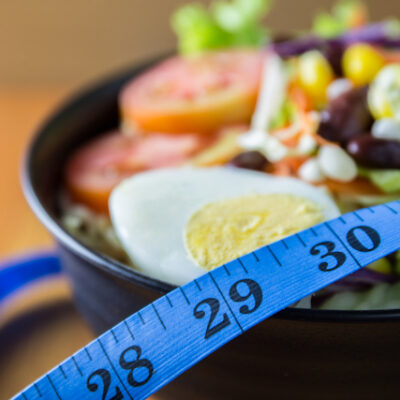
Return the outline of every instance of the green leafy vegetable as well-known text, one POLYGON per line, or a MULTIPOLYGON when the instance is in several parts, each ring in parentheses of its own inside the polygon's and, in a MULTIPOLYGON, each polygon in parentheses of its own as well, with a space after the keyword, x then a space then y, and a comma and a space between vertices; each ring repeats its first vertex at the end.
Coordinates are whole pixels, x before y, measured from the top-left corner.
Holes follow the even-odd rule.
POLYGON ((173 14, 171 22, 172 26, 178 37, 180 52, 184 54, 192 54, 207 50, 227 47, 242 46, 259 46, 265 44, 269 38, 268 30, 262 26, 261 19, 270 11, 271 0, 241 0, 223 1, 221 0, 212 2, 208 9, 201 4, 196 3, 184 5, 173 14))
POLYGON ((380 283, 375 285, 370 289, 361 292, 347 291, 336 294, 323 303, 320 309, 329 310, 372 310, 395 309, 400 307, 400 283, 390 284, 380 283))
POLYGON ((273 118, 270 125, 269 129, 276 129, 281 128, 291 123, 296 119, 298 115, 298 111, 296 105, 290 100, 286 99, 283 103, 279 111, 273 118))
POLYGON ((386 193, 400 193, 400 170, 383 169, 381 170, 375 169, 359 168, 359 175, 363 177, 367 178, 375 185, 379 188, 386 193))
POLYGON ((399 36, 400 36, 400 21, 398 18, 392 17, 385 21, 385 28, 388 35, 395 38, 399 36))
POLYGON ((327 12, 319 13, 314 19, 312 31, 319 36, 326 38, 331 38, 339 35, 347 31, 347 30, 359 27, 363 25, 367 22, 367 11, 365 6, 361 1, 355 0, 341 0, 334 5, 331 13, 325 13, 327 12))
POLYGON ((400 250, 398 250, 395 254, 395 261, 394 272, 398 275, 400 276, 400 250))
POLYGON ((392 272, 392 266, 389 260, 385 257, 382 258, 368 265, 366 268, 370 269, 376 272, 378 272, 384 274, 391 274, 392 272))

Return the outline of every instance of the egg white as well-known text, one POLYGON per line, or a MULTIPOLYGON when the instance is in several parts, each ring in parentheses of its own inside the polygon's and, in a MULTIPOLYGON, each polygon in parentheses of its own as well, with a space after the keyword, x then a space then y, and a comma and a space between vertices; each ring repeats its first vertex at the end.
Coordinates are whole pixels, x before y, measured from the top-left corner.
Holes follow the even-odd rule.
POLYGON ((312 201, 320 206, 325 219, 336 218, 340 213, 334 202, 322 189, 316 188, 297 179, 273 176, 260 172, 228 167, 217 167, 213 168, 168 168, 141 173, 125 180, 113 190, 109 202, 110 214, 114 228, 123 246, 136 268, 145 274, 162 281, 177 285, 181 285, 207 272, 193 262, 185 247, 184 234, 187 222, 193 213, 206 204, 229 198, 253 194, 269 194, 276 193, 296 195, 312 201))

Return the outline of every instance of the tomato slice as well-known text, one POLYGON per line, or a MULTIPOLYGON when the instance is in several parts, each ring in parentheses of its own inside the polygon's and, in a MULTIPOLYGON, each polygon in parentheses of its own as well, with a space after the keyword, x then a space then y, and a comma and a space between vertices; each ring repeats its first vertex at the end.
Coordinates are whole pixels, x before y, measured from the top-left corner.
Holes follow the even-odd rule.
POLYGON ((108 214, 108 199, 113 188, 124 179, 136 173, 150 169, 180 165, 213 142, 215 137, 207 137, 197 134, 190 134, 168 135, 157 133, 152 133, 145 136, 128 136, 116 131, 106 134, 88 143, 76 151, 69 160, 66 167, 65 179, 67 188, 73 200, 86 205, 95 211, 108 214))
POLYGON ((205 54, 185 58, 177 56, 163 62, 128 83, 122 91, 120 97, 120 105, 124 126, 135 130, 177 133, 193 132, 208 133, 215 131, 224 125, 244 123, 249 122, 255 107, 265 53, 259 50, 242 49, 234 50, 204 53, 205 54))

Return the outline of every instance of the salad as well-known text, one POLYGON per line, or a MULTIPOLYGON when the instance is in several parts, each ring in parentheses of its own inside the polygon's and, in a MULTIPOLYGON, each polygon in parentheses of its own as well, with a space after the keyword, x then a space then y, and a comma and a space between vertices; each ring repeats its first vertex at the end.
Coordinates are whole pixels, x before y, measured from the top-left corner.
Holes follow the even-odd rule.
MULTIPOLYGON (((62 223, 69 232, 87 245, 148 275, 173 284, 182 284, 211 269, 255 249, 347 211, 400 198, 400 23, 393 19, 370 24, 366 7, 360 1, 339 1, 329 13, 320 13, 315 18, 311 32, 293 35, 288 39, 274 38, 263 22, 271 6, 268 0, 213 1, 208 9, 198 4, 186 4, 172 15, 172 25, 178 37, 179 53, 150 68, 124 85, 119 97, 121 126, 80 147, 69 159, 65 169, 65 185, 61 197, 62 223)), ((394 253, 315 294, 301 303, 302 307, 353 310, 400 308, 400 253, 394 253)))

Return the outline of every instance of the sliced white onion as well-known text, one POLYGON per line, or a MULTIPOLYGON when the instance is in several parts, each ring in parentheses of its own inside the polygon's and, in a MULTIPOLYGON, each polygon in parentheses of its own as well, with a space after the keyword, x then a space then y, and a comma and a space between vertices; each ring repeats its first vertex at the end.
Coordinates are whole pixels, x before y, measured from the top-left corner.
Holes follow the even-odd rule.
POLYGON ((281 108, 285 98, 287 82, 287 76, 282 59, 278 55, 271 53, 267 53, 264 64, 260 90, 255 111, 252 117, 251 126, 251 130, 258 130, 267 131, 270 125, 271 121, 281 108))
POLYGON ((345 78, 335 79, 328 87, 327 90, 327 99, 332 100, 344 93, 353 88, 353 85, 351 81, 345 78))
POLYGON ((333 179, 338 181, 347 182, 351 181, 356 178, 357 174, 357 166, 354 160, 341 148, 337 146, 322 146, 319 151, 318 156, 318 161, 321 169, 326 176, 333 179))
POLYGON ((279 111, 284 101, 286 92, 287 78, 283 62, 279 56, 272 53, 267 53, 264 64, 260 90, 255 111, 252 117, 251 125, 251 129, 238 138, 238 145, 247 150, 257 150, 264 154, 267 159, 272 162, 278 161, 287 155, 289 150, 285 145, 280 142, 278 138, 271 136, 268 131, 272 119, 279 111))
POLYGON ((238 138, 238 142, 239 146, 247 150, 258 150, 264 147, 265 145, 266 139, 267 137, 265 131, 259 130, 254 130, 256 129, 248 131, 244 134, 240 135, 238 138))
POLYGON ((286 140, 290 139, 297 134, 300 130, 301 126, 300 122, 297 118, 293 123, 286 128, 281 129, 274 131, 274 136, 275 136, 280 140, 286 140))
POLYGON ((311 158, 304 163, 303 163, 299 169, 298 174, 301 179, 307 181, 311 183, 321 182, 325 179, 325 175, 322 170, 319 163, 318 159, 316 157, 312 158, 311 158))
POLYGON ((314 151, 315 151, 317 147, 317 143, 315 139, 312 135, 302 135, 300 139, 299 140, 296 150, 299 155, 306 155, 310 154, 314 151))
POLYGON ((276 162, 282 159, 288 155, 290 151, 288 147, 281 143, 280 140, 273 136, 269 135, 268 135, 263 149, 262 147, 260 150, 270 162, 276 162))
POLYGON ((372 134, 375 138, 393 140, 400 141, 400 122, 393 118, 383 118, 374 122, 372 129, 372 134))

